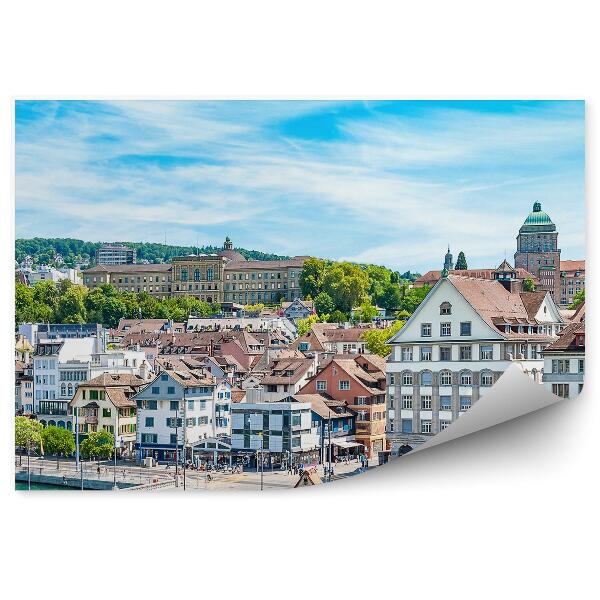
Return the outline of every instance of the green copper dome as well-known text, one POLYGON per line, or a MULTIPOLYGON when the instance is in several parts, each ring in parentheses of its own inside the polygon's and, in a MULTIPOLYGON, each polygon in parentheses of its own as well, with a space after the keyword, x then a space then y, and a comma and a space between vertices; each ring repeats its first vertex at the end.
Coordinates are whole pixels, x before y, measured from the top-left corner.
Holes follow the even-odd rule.
POLYGON ((520 230, 520 233, 550 231, 555 231, 556 227, 547 213, 542 210, 541 203, 535 202, 531 213, 529 214, 520 230))

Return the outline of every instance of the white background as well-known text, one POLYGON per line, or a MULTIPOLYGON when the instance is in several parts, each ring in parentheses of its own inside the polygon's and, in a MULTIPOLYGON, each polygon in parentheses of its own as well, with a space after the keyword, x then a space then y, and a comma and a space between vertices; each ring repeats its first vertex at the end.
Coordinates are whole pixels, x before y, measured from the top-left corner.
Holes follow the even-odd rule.
MULTIPOLYGON (((203 597, 286 597, 503 598, 584 598, 596 593, 598 523, 598 445, 597 306, 588 307, 588 373, 583 397, 415 456, 351 481, 293 492, 194 495, 28 494, 12 492, 12 290, 13 248, 12 127, 14 98, 182 97, 199 98, 563 98, 587 100, 588 224, 599 224, 592 177, 599 165, 594 149, 598 131, 598 22, 591 2, 357 2, 349 1, 259 2, 215 2, 201 10, 201 2, 108 1, 100 2, 6 2, 0 10, 0 60, 3 217, 0 222, 3 245, 2 342, 4 443, 2 529, 4 588, 11 582, 22 597, 203 597)), ((598 235, 588 226, 587 287, 589 301, 598 298, 598 235)))

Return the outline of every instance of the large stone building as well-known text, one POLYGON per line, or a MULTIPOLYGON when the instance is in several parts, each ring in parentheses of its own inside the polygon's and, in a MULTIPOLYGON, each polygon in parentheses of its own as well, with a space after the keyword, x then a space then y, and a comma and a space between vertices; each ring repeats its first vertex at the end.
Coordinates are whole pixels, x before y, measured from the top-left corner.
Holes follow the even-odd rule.
POLYGON ((160 299, 181 295, 190 295, 204 301, 217 303, 230 302, 242 304, 269 303, 294 300, 301 297, 299 277, 307 256, 300 256, 285 260, 274 260, 270 261, 248 260, 233 248, 231 241, 227 238, 221 251, 215 254, 192 255, 175 257, 171 263, 151 264, 98 265, 83 272, 83 284, 92 289, 109 282, 120 291, 145 292, 160 299))
POLYGON ((560 265, 560 306, 567 306, 573 303, 574 295, 585 290, 585 260, 561 260, 560 265))
POLYGON ((538 289, 550 291, 555 302, 560 304, 560 259, 561 251, 558 247, 558 233, 555 225, 547 213, 542 210, 541 203, 535 202, 532 210, 519 230, 517 238, 517 250, 514 256, 516 268, 521 268, 525 269, 537 277, 540 282, 538 289))
POLYGON ((391 443, 416 445, 447 427, 478 400, 498 379, 512 362, 516 362, 536 381, 541 383, 544 364, 541 352, 554 341, 565 324, 550 294, 546 291, 522 292, 514 269, 505 262, 496 271, 494 280, 444 274, 404 326, 390 341, 393 350, 388 358, 387 433, 391 443))

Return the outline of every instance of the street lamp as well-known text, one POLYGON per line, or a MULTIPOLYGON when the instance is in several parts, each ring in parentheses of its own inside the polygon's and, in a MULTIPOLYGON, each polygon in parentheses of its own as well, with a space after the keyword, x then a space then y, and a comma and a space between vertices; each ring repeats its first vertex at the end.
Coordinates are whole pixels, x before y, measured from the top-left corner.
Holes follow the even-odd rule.
POLYGON ((114 454, 113 477, 113 490, 118 489, 117 484, 116 467, 117 469, 117 449, 122 447, 122 439, 115 436, 114 449, 114 454))

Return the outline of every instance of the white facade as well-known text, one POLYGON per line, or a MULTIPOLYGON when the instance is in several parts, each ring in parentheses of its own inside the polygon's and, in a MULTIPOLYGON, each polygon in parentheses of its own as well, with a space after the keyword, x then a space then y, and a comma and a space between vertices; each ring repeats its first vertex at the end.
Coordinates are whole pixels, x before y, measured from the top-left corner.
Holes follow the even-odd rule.
POLYGON ((548 295, 537 313, 540 335, 531 331, 528 325, 523 326, 523 334, 515 337, 505 336, 483 319, 452 283, 450 279, 441 279, 428 295, 406 324, 391 340, 392 350, 387 362, 387 433, 389 440, 412 444, 418 443, 446 428, 477 401, 497 380, 512 362, 518 362, 526 373, 540 384, 544 363, 541 352, 549 342, 543 337, 554 335, 563 324, 559 314, 548 295))
POLYGON ((183 385, 167 371, 163 371, 146 387, 133 397, 137 404, 137 435, 138 457, 153 456, 160 460, 174 460, 176 445, 180 454, 183 448, 190 448, 201 440, 230 434, 230 413, 231 391, 230 385, 226 382, 192 385, 183 385), (174 422, 177 415, 178 423, 174 422))
POLYGON ((81 284, 82 282, 81 274, 76 269, 70 268, 57 269, 46 265, 42 265, 36 269, 25 269, 23 272, 31 286, 38 282, 43 281, 52 281, 57 283, 65 279, 69 280, 74 284, 81 284))

